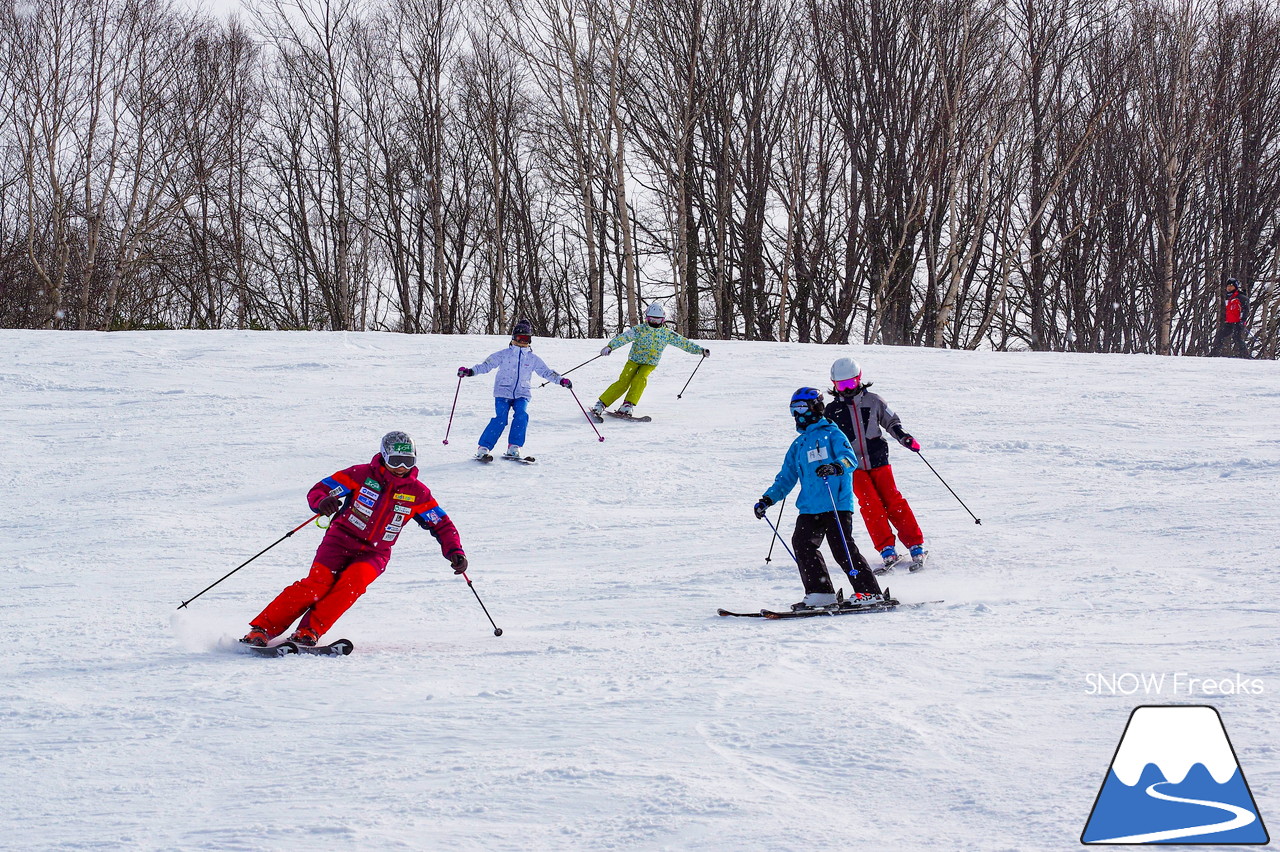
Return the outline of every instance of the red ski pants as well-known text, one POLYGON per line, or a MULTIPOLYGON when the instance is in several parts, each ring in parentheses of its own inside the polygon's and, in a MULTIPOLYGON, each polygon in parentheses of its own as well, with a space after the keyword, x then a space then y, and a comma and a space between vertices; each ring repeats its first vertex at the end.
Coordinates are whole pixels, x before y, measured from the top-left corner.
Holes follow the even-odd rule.
POLYGON ((307 628, 322 636, 355 602, 384 570, 389 557, 389 552, 353 550, 326 536, 319 549, 308 576, 284 589, 250 624, 266 630, 273 637, 282 634, 301 616, 300 627, 307 628))
POLYGON ((909 548, 923 543, 923 535, 909 504, 897 488, 890 464, 868 470, 859 469, 854 472, 853 483, 861 514, 876 551, 882 551, 896 543, 891 523, 896 529, 903 545, 909 548))

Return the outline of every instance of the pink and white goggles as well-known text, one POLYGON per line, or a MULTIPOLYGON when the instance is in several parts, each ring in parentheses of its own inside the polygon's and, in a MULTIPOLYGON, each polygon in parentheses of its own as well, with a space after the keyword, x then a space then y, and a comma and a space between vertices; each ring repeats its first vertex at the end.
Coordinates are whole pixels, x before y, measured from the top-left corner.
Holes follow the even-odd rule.
POLYGON ((848 391, 855 390, 860 386, 861 380, 861 374, 848 379, 834 381, 834 386, 837 391, 848 391))

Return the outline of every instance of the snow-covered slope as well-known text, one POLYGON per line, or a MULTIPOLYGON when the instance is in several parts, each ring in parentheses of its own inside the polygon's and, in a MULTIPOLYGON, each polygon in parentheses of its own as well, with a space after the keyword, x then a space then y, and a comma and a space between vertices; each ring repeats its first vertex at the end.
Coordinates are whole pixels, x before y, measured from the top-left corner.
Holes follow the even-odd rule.
MULTIPOLYGON (((1145 703, 1211 703, 1219 708, 1265 820, 1277 811, 1280 573, 1280 365, 1269 362, 709 342, 714 354, 676 400, 697 359, 669 349, 641 405, 653 424, 605 423, 600 444, 567 390, 536 390, 526 451, 540 458, 534 467, 467 460, 491 410, 490 377, 464 381, 449 446, 442 445, 458 365, 477 363, 504 339, 320 333, 0 333, 0 460, 6 481, 0 515, 0 607, 8 648, 0 663, 0 847, 174 849, 1072 849, 1133 707, 1145 703), (852 354, 982 524, 977 526, 919 458, 893 446, 894 473, 921 521, 932 553, 929 571, 887 580, 902 601, 946 599, 942 606, 883 615, 784 622, 717 618, 715 609, 787 605, 802 594, 793 565, 750 512, 794 435, 785 404, 798 385, 824 386, 829 363, 852 354), (304 494, 320 477, 373 456, 380 435, 396 427, 419 439, 422 476, 460 527, 477 590, 506 634, 497 639, 467 586, 451 573, 428 534, 408 529, 387 571, 333 632, 357 643, 352 657, 255 659, 223 649, 278 590, 304 574, 322 533, 309 526, 179 613, 175 606, 307 518, 304 494), (1196 695, 1099 695, 1090 675, 1128 672, 1261 679, 1262 694, 1196 695)), ((535 350, 561 371, 593 356, 598 342, 537 340, 535 350)), ((584 405, 618 374, 621 352, 572 374, 584 405)))

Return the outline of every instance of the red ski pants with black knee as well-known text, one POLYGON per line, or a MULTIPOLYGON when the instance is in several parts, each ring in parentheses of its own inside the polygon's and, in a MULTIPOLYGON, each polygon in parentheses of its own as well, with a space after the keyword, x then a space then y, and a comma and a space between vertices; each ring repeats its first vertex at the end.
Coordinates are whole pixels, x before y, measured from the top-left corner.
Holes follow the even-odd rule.
POLYGON ((325 634, 342 614, 346 612, 384 570, 390 555, 389 550, 375 551, 347 535, 337 532, 326 535, 319 548, 308 576, 284 589, 250 624, 265 629, 272 637, 282 634, 301 616, 300 627, 312 630, 319 636, 325 634))
POLYGON ((881 551, 895 544, 894 527, 903 545, 909 548, 923 543, 923 535, 909 504, 897 488, 890 465, 884 465, 868 470, 856 469, 853 479, 854 491, 864 523, 877 551, 881 551))

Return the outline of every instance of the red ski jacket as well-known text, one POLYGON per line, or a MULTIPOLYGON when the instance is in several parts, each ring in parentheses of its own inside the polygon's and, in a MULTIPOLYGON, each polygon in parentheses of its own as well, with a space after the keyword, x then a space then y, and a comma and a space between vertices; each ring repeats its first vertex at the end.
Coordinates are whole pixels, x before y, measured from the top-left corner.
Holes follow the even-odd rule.
POLYGON ((1229 323, 1241 323, 1243 318, 1244 308, 1239 290, 1237 290, 1226 297, 1224 317, 1224 322, 1229 323))
POLYGON ((308 493, 307 502, 313 512, 326 496, 344 497, 343 507, 333 516, 326 538, 337 531, 365 542, 370 548, 379 551, 388 551, 395 543, 404 525, 411 519, 430 532, 439 542, 444 556, 462 552, 458 531, 443 509, 432 496, 430 490, 417 479, 418 468, 414 467, 404 476, 394 475, 383 463, 380 455, 374 457, 369 464, 356 465, 337 472, 317 483, 308 493))

